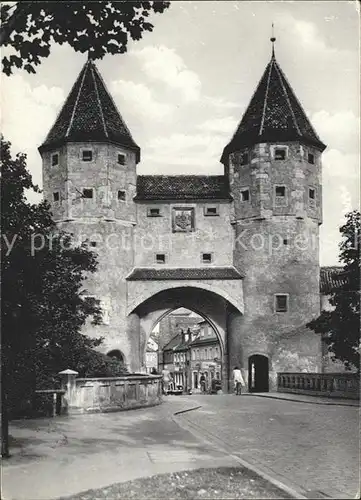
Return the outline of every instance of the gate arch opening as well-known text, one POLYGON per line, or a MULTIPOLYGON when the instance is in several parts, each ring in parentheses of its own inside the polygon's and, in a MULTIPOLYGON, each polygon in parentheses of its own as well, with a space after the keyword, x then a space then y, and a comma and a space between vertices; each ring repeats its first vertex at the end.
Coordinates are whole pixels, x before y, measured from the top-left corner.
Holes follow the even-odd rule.
POLYGON ((249 357, 248 364, 248 382, 249 392, 269 392, 269 361, 268 357, 260 354, 256 354, 249 357))
POLYGON ((124 357, 123 353, 119 350, 117 349, 116 349, 109 351, 107 354, 107 356, 115 359, 119 361, 124 364, 124 357))

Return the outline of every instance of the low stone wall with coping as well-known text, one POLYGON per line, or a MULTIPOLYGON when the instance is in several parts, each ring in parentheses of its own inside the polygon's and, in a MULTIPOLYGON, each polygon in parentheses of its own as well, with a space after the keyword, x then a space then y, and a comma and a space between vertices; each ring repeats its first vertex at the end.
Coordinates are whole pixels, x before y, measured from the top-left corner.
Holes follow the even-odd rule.
POLYGON ((61 373, 63 381, 62 386, 65 391, 63 399, 63 409, 62 413, 70 414, 123 411, 124 410, 140 408, 158 405, 162 402, 162 376, 158 375, 131 375, 118 377, 96 378, 76 378, 77 373, 70 370, 66 370, 61 373))
POLYGON ((360 399, 360 377, 355 373, 308 373, 284 372, 277 374, 277 391, 280 392, 321 396, 352 399, 360 399))

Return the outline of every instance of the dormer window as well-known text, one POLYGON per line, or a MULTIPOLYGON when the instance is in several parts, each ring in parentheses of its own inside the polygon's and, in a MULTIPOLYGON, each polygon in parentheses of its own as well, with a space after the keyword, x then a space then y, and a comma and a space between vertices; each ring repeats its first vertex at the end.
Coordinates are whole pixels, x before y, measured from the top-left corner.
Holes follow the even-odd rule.
POLYGON ((315 157, 313 153, 308 153, 308 163, 313 164, 314 164, 315 161, 315 157))
POLYGON ((118 164, 123 165, 125 165, 126 161, 126 155, 123 153, 118 153, 117 158, 117 160, 118 164))
POLYGON ((218 206, 206 206, 204 210, 204 215, 207 216, 215 216, 219 215, 219 210, 218 206))
POLYGON ((82 161, 91 162, 93 158, 93 154, 92 150, 83 150, 82 153, 82 161))
POLYGON ((247 165, 249 162, 249 153, 247 152, 242 152, 240 156, 240 163, 243 167, 243 165, 247 165))
POLYGON ((286 159, 286 149, 284 148, 275 148, 274 157, 275 160, 277 160, 281 161, 286 159))
POLYGON ((94 195, 94 190, 91 188, 84 188, 83 190, 82 197, 85 199, 93 199, 94 195))
POLYGON ((51 166, 53 167, 58 165, 59 163, 59 154, 57 153, 53 153, 51 156, 51 166))

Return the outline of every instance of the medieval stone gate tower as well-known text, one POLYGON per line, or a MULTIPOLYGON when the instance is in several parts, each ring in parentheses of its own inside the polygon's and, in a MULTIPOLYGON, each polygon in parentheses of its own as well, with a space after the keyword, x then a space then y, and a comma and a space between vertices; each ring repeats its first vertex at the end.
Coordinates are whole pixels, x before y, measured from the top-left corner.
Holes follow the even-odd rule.
POLYGON ((272 53, 271 60, 232 139, 223 152, 224 175, 215 176, 137 176, 136 166, 140 159, 140 150, 115 105, 93 61, 86 62, 45 141, 39 148, 43 161, 44 196, 51 204, 54 218, 60 227, 73 233, 80 243, 86 240, 99 257, 98 272, 87 281, 84 293, 100 299, 103 309, 103 324, 96 327, 86 324, 86 334, 105 337, 104 352, 118 350, 131 370, 137 371, 143 368, 146 343, 153 328, 164 315, 181 306, 194 310, 210 322, 217 334, 221 345, 223 388, 227 390, 231 370, 236 363, 244 369, 251 390, 266 390, 274 384, 276 371, 286 369, 291 362, 293 371, 305 368, 317 370, 320 354, 320 339, 303 326, 319 313, 318 227, 321 222, 321 154, 325 147, 318 137, 272 53))

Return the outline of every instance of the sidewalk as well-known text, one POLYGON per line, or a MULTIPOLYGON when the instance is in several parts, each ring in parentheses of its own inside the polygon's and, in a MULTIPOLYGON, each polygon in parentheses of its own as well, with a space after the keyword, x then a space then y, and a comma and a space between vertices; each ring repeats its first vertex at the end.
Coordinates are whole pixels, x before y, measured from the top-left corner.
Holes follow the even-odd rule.
POLYGON ((117 413, 80 415, 71 418, 59 417, 52 419, 44 419, 13 421, 10 428, 11 440, 11 458, 2 462, 2 497, 6 500, 49 500, 134 479, 163 473, 207 467, 240 466, 237 461, 209 444, 195 438, 190 432, 179 427, 171 418, 176 411, 188 410, 195 406, 188 398, 177 399, 168 401, 166 397, 163 405, 152 408, 117 413))
POLYGON ((243 395, 247 396, 269 398, 299 402, 305 403, 329 405, 338 406, 349 406, 360 407, 360 400, 323 397, 307 395, 291 393, 273 392, 268 392, 266 393, 246 393, 243 395))

